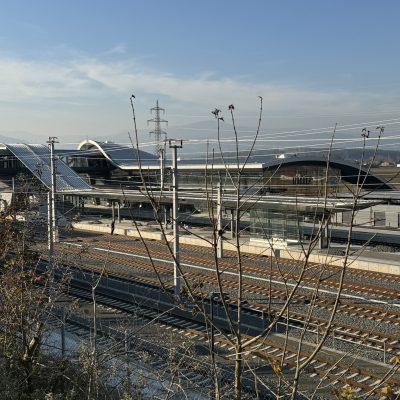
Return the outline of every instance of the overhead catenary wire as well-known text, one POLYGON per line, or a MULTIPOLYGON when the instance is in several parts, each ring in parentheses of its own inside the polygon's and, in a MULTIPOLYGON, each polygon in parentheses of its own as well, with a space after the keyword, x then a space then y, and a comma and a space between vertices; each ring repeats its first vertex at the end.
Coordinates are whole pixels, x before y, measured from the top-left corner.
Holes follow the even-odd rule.
MULTIPOLYGON (((313 128, 300 130, 278 131, 267 133, 260 133, 261 138, 266 135, 271 138, 281 139, 283 135, 291 134, 295 137, 299 134, 305 134, 332 133, 334 126, 327 126, 329 127, 313 128)), ((378 124, 393 125, 400 124, 400 117, 396 118, 376 120, 372 121, 363 121, 351 124, 338 125, 338 131, 355 130, 360 129, 378 124)), ((217 138, 203 138, 201 139, 185 139, 185 144, 194 143, 205 143, 208 141, 211 143, 216 142, 217 138)), ((154 140, 149 142, 139 142, 140 148, 154 146, 154 140)), ((240 139, 245 142, 245 139, 252 140, 254 136, 250 135, 245 136, 241 135, 240 139)), ((131 146, 130 142, 120 143, 118 144, 122 146, 131 146)), ((244 131, 239 129, 239 133, 250 133, 255 131, 244 131)), ((221 139, 226 141, 234 139, 234 137, 230 137, 221 139)), ((69 142, 65 144, 71 145, 75 144, 78 145, 78 142, 69 142)), ((215 128, 207 128, 208 131, 215 132, 215 128)), ((223 127, 220 131, 224 131, 223 127)))
MULTIPOLYGON (((280 147, 272 150, 276 151, 271 153, 260 154, 260 151, 271 151, 271 149, 267 148, 262 149, 256 148, 257 153, 252 155, 253 158, 263 157, 264 155, 271 156, 277 152, 284 153, 288 148, 294 154, 302 154, 301 150, 292 151, 300 145, 293 145, 291 146, 278 146, 280 147)), ((100 153, 92 150, 78 151, 79 150, 72 152, 57 152, 57 157, 78 157, 91 156, 100 153)), ((361 143, 361 138, 345 138, 336 141, 332 149, 334 152, 339 144, 357 143, 361 143)), ((315 143, 307 145, 307 149, 305 153, 310 153, 308 148, 312 147, 316 148, 321 147, 321 149, 315 151, 315 152, 328 150, 325 143, 331 139, 326 139, 322 139, 323 143, 315 143)), ((400 139, 400 134, 398 135, 393 135, 384 137, 380 140, 385 141, 400 139)), ((193 154, 199 155, 199 151, 194 152, 183 152, 181 157, 189 156, 193 154)), ((368 142, 372 143, 364 148, 375 148, 373 143, 376 139, 371 137, 368 142)), ((204 155, 200 152, 201 157, 190 158, 194 161, 205 159, 206 152, 204 155)), ((395 142, 387 145, 384 144, 380 145, 380 150, 381 149, 387 146, 392 146, 399 142, 395 142)), ((142 158, 142 161, 154 162, 156 160, 152 158, 142 158)), ((104 159, 104 157, 100 156, 98 157, 93 157, 93 159, 104 159)), ((114 158, 115 161, 120 161, 126 159, 114 158)), ((228 154, 234 152, 228 150, 223 153, 228 154)), ((18 158, 12 156, 9 160, 18 158)), ((362 148, 360 147, 352 147, 352 149, 362 148)), ((239 155, 239 157, 246 157, 246 155, 239 155)), ((308 140, 311 142, 316 140, 308 140)), ((25 158, 29 160, 29 157, 25 158)))
MULTIPOLYGON (((309 148, 315 148, 322 147, 316 150, 311 150, 311 152, 316 152, 327 151, 328 149, 324 143, 315 143, 313 144, 307 145, 307 149, 303 152, 300 150, 292 151, 298 146, 294 145, 289 147, 281 147, 273 150, 278 150, 282 153, 287 149, 291 150, 288 154, 303 154, 301 153, 309 154, 310 152, 309 148)), ((57 152, 58 157, 78 157, 90 156, 96 152, 81 151, 83 152, 78 151, 73 153, 61 153, 57 152)), ((361 142, 360 138, 352 138, 354 139, 338 140, 335 145, 331 150, 333 151, 343 149, 335 146, 339 144, 344 144, 361 142)), ((271 156, 275 155, 276 151, 273 153, 260 153, 260 151, 271 151, 267 148, 262 149, 256 149, 257 154, 252 155, 253 158, 259 158, 265 156, 271 156)), ((382 138, 383 141, 388 140, 400 139, 400 135, 394 135, 382 138)), ((398 144, 400 144, 400 142, 394 142, 387 145, 385 144, 380 145, 380 149, 398 144)), ((181 155, 186 156, 194 154, 199 154, 198 150, 197 152, 186 152, 181 155)), ((204 156, 191 158, 192 161, 204 160, 204 156)), ((374 149, 375 147, 373 143, 364 147, 367 149, 369 148, 374 149)), ((97 160, 105 159, 102 155, 98 157, 92 157, 92 159, 97 160)), ((17 160, 18 158, 14 156, 9 156, 8 160, 17 160)), ((151 158, 141 160, 153 162, 157 160, 151 158)), ((350 149, 360 149, 363 147, 359 146, 360 147, 353 147, 350 149)), ((223 153, 226 154, 232 153, 234 151, 227 151, 223 153)), ((125 159, 114 158, 117 162, 125 159)), ((370 138, 370 143, 376 139, 370 138)), ((246 155, 239 155, 239 157, 246 157, 246 155)), ((29 157, 24 157, 24 159, 33 159, 29 157)))

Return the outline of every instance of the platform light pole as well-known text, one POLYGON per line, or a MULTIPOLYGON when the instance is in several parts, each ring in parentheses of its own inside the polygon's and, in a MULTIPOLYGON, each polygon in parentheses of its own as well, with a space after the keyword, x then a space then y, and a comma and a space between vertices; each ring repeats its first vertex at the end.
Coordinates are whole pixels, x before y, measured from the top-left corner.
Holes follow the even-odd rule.
POLYGON ((53 255, 54 249, 54 243, 58 241, 58 237, 56 215, 56 161, 54 153, 54 144, 58 142, 56 137, 49 137, 48 143, 50 154, 51 185, 51 187, 48 196, 48 235, 48 239, 49 261, 52 262, 53 255))
POLYGON ((49 190, 47 194, 48 208, 48 254, 49 264, 53 263, 52 262, 53 256, 53 227, 52 206, 52 199, 51 190, 49 190))
POLYGON ((170 139, 168 141, 170 150, 172 148, 172 167, 173 179, 172 183, 173 191, 173 233, 174 241, 173 239, 174 265, 174 292, 176 296, 180 296, 180 260, 179 237, 179 232, 178 209, 179 204, 178 193, 178 179, 177 156, 177 149, 182 147, 182 140, 170 139))
POLYGON ((164 177, 165 169, 165 148, 160 148, 159 152, 160 164, 160 192, 163 192, 164 188, 164 184, 165 176, 164 177))
POLYGON ((223 233, 222 212, 222 185, 221 180, 219 180, 217 188, 217 258, 223 258, 223 233))

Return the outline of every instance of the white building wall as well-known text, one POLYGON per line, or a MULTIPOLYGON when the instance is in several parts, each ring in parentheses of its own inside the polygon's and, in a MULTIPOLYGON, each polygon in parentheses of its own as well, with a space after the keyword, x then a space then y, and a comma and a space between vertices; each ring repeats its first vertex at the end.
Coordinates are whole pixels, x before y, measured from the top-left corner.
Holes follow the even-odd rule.
MULTIPOLYGON (((400 205, 383 205, 377 205, 367 209, 361 210, 356 213, 354 223, 361 226, 370 226, 394 228, 399 228, 400 210, 400 205), (384 215, 384 220, 381 219, 382 215, 384 215)), ((334 221, 340 224, 348 225, 350 221, 349 212, 345 213, 338 213, 334 219, 334 221)))

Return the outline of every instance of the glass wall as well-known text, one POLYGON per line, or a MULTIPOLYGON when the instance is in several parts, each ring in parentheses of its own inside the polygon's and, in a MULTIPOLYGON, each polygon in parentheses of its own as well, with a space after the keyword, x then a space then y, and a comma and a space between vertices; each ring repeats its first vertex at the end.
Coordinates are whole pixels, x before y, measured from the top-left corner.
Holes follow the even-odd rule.
POLYGON ((250 212, 250 230, 253 237, 265 239, 278 239, 286 241, 300 241, 300 217, 298 214, 288 211, 279 211, 268 209, 252 209, 250 212))

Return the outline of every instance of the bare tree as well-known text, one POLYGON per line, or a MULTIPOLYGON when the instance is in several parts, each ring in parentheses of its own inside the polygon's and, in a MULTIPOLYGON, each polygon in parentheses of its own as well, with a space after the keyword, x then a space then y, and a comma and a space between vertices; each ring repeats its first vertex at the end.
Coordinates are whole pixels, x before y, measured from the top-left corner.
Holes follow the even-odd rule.
MULTIPOLYGON (((46 241, 46 223, 38 211, 31 208, 32 200, 37 203, 43 200, 43 191, 34 180, 20 177, 14 199, 0 214, 0 260, 1 265, 0 286, 0 324, 1 338, 0 365, 2 391, 10 398, 35 398, 38 390, 49 389, 49 381, 56 385, 51 372, 55 361, 51 356, 45 356, 42 348, 47 335, 56 329, 55 321, 59 320, 60 324, 57 302, 62 292, 61 287, 67 283, 69 277, 65 276, 57 283, 53 281, 53 271, 46 266, 41 254, 41 242, 46 241)), ((67 378, 68 371, 58 383, 67 378)), ((51 268, 57 268, 55 263, 51 268)))
MULTIPOLYGON (((207 155, 205 185, 208 198, 208 212, 212 229, 211 238, 199 234, 187 227, 182 228, 212 249, 214 274, 214 281, 208 288, 200 287, 190 278, 190 270, 179 265, 180 275, 184 284, 182 293, 177 302, 191 305, 196 311, 201 313, 207 325, 212 327, 231 348, 234 370, 232 392, 232 397, 238 400, 243 398, 243 377, 252 374, 257 387, 261 387, 277 398, 315 398, 319 391, 333 385, 324 383, 329 375, 329 370, 323 374, 315 373, 315 389, 307 392, 298 384, 324 351, 326 343, 335 335, 335 323, 343 297, 346 279, 354 259, 351 244, 355 216, 362 203, 365 193, 366 181, 370 173, 384 129, 379 126, 375 152, 368 165, 364 166, 364 157, 360 161, 356 184, 349 188, 354 196, 347 202, 350 207, 346 209, 351 214, 346 243, 340 257, 329 257, 329 247, 326 256, 320 255, 315 263, 319 245, 326 236, 332 212, 330 208, 335 207, 334 189, 330 188, 331 158, 335 143, 336 125, 333 131, 326 155, 325 171, 318 184, 318 195, 314 201, 315 213, 308 222, 313 228, 309 240, 300 242, 301 252, 286 252, 296 262, 289 268, 284 259, 277 257, 272 240, 264 252, 269 255, 265 272, 269 282, 265 297, 268 318, 265 328, 255 335, 244 334, 243 313, 253 301, 246 299, 244 286, 246 266, 243 250, 244 244, 241 233, 243 215, 264 198, 265 189, 281 166, 278 166, 268 181, 260 177, 254 185, 243 186, 244 173, 254 150, 259 136, 262 119, 262 97, 260 97, 259 118, 254 137, 246 154, 240 151, 240 136, 236 126, 234 105, 229 105, 228 109, 233 129, 233 138, 236 168, 232 168, 232 163, 225 158, 220 135, 220 125, 225 120, 218 108, 212 111, 217 123, 218 156, 224 163, 224 176, 233 190, 235 200, 234 213, 234 238, 228 241, 219 223, 219 211, 216 202, 217 187, 221 182, 213 168, 216 154, 207 155), (199 301, 198 294, 205 298, 216 297, 223 310, 226 324, 223 329, 210 315, 209 308, 199 301), (236 259, 234 265, 228 267, 218 251, 222 241, 234 249, 236 259), (326 291, 326 281, 334 275, 335 279, 327 300, 329 306, 324 313, 323 325, 318 313, 323 295, 326 291), (253 357, 269 365, 275 378, 264 379, 253 361, 253 357), (281 351, 278 357, 265 356, 263 350, 275 340, 281 351), (272 307, 277 278, 280 282, 283 303, 272 307), (303 323, 294 336, 290 321, 300 315, 303 323), (235 277, 236 294, 232 295, 232 283, 227 286, 226 271, 235 277), (234 311, 226 296, 227 291, 235 304, 234 311), (273 333, 278 329, 284 334, 282 338, 273 333), (332 262, 341 264, 332 272, 332 262), (317 336, 316 344, 311 342, 310 336, 317 336), (284 367, 288 364, 292 366, 291 370, 284 367), (299 305, 299 299, 303 299, 303 305, 299 305)), ((160 216, 161 192, 155 192, 146 179, 144 170, 140 168, 143 192, 152 205, 154 216, 170 256, 174 260, 170 239, 160 216)), ((390 392, 389 378, 397 374, 398 365, 394 363, 385 376, 374 384, 372 392, 380 390, 390 392)), ((345 358, 350 370, 361 349, 356 345, 348 351, 331 368, 340 365, 345 358)), ((343 390, 335 393, 345 399, 356 392, 343 383, 343 390)), ((299 197, 294 205, 298 231, 301 236, 300 214, 297 208, 301 201, 299 197)), ((219 375, 214 351, 210 348, 214 374, 219 375)), ((135 149, 139 148, 133 102, 132 107, 135 124, 135 149)), ((217 380, 215 398, 223 396, 217 380)), ((363 149, 365 149, 368 138, 363 130, 363 149)), ((160 276, 157 265, 152 261, 153 271, 160 276)), ((152 260, 151 250, 147 248, 148 257, 152 260)), ((165 287, 166 283, 160 277, 160 283, 165 287)), ((342 383, 347 379, 343 373, 342 383)), ((139 168, 142 163, 138 155, 139 168)))

